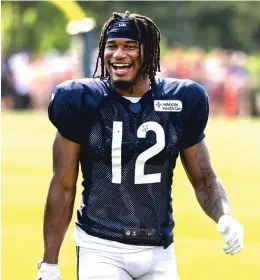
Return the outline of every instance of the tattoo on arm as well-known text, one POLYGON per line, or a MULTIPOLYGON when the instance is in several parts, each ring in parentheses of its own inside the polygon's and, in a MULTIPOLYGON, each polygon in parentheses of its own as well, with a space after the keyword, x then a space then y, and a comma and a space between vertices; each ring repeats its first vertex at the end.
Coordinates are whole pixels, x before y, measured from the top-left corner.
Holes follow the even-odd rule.
POLYGON ((195 191, 197 199, 200 205, 207 215, 211 218, 216 222, 218 222, 219 218, 223 215, 225 214, 229 214, 229 205, 227 196, 222 184, 218 179, 219 178, 212 179, 212 182, 207 185, 206 185, 201 189, 195 191))
POLYGON ((190 153, 192 160, 189 155, 185 160, 185 156, 182 158, 184 167, 193 186, 195 190, 196 196, 199 203, 202 208, 207 215, 216 222, 217 222, 222 215, 226 214, 230 214, 229 204, 226 192, 221 181, 217 177, 212 167, 208 150, 206 145, 204 141, 202 141, 190 148, 191 149, 190 153))

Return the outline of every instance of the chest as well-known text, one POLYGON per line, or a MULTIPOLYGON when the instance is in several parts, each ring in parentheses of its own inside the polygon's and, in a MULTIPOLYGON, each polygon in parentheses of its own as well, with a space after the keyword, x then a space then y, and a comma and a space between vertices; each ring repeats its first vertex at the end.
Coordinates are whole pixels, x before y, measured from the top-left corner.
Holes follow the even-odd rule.
POLYGON ((110 102, 98 110, 92 115, 87 135, 83 144, 96 153, 100 150, 104 152, 115 149, 120 149, 121 153, 128 154, 141 153, 149 150, 150 155, 158 154, 162 151, 169 153, 178 153, 178 148, 181 135, 181 121, 180 114, 175 112, 168 112, 156 111, 153 104, 145 104, 138 113, 134 113, 120 103, 110 102))

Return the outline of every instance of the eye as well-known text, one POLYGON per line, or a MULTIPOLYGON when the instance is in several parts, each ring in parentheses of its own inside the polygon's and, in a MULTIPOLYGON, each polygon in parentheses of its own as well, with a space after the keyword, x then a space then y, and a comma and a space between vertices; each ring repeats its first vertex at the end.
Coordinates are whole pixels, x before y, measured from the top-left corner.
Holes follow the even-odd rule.
POLYGON ((126 49, 130 50, 134 50, 138 48, 138 46, 136 45, 128 45, 127 44, 126 49))
POLYGON ((105 48, 108 49, 112 50, 116 48, 116 46, 114 45, 106 45, 105 48))

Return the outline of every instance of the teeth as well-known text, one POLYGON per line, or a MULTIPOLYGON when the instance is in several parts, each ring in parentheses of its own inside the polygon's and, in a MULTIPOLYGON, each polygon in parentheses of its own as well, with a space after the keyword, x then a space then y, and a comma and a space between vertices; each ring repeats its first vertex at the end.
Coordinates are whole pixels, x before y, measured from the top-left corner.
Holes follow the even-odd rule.
POLYGON ((112 63, 112 66, 121 67, 128 67, 132 65, 130 64, 122 64, 112 63))

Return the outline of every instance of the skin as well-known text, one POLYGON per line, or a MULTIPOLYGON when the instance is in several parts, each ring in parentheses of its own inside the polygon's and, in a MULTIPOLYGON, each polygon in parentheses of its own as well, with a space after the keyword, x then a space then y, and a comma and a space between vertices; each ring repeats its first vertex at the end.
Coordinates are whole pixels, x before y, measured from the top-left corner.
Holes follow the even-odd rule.
POLYGON ((197 144, 190 147, 181 151, 181 159, 183 166, 190 181, 195 191, 196 196, 199 203, 202 208, 207 215, 217 223, 220 217, 225 214, 230 216, 230 210, 227 196, 223 185, 220 181, 213 169, 211 163, 208 149, 205 141, 203 140, 197 144))
POLYGON ((123 96, 127 96, 140 97, 144 95, 150 88, 150 82, 147 76, 144 80, 140 73, 140 69, 143 62, 144 44, 141 45, 141 64, 139 57, 139 42, 125 38, 115 38, 107 41, 105 46, 104 57, 105 65, 108 72, 112 81, 113 82, 120 81, 133 82, 138 75, 139 75, 133 87, 132 93, 130 93, 131 86, 128 90, 123 90, 115 87, 118 93, 123 96), (132 65, 131 69, 124 75, 117 76, 110 63, 131 63, 132 65))
POLYGON ((44 218, 44 251, 43 262, 54 264, 58 263, 58 258, 61 245, 71 220, 75 198, 76 190, 76 185, 79 168, 79 161, 80 145, 66 139, 57 132, 53 146, 53 176, 50 185, 45 209, 44 218))

